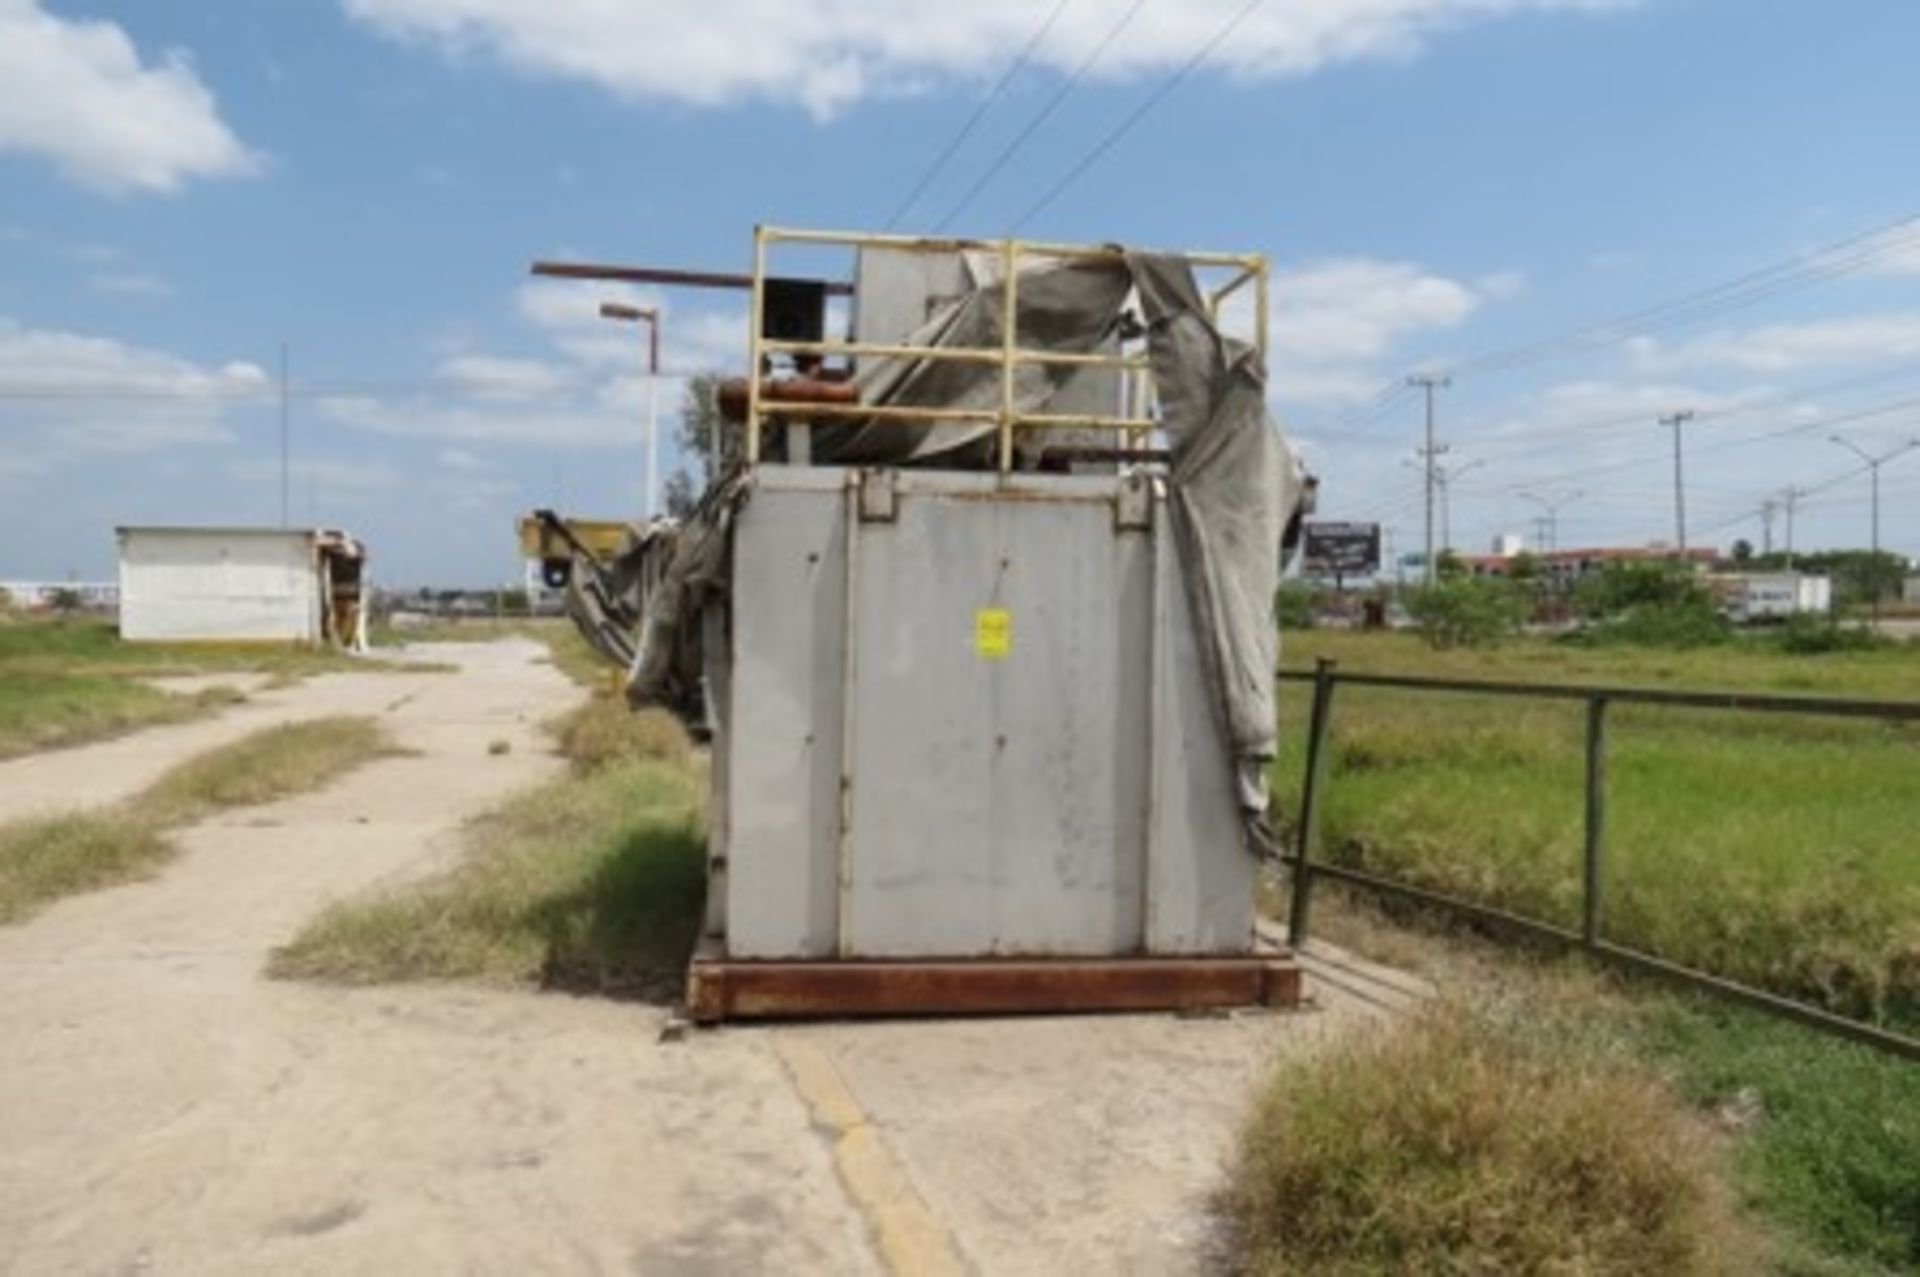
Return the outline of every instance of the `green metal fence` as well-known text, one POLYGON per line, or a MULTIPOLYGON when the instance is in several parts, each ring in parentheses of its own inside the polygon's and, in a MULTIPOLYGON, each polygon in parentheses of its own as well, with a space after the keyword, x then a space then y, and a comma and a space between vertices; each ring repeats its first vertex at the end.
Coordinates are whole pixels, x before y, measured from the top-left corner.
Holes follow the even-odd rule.
MULTIPOLYGON (((1920 722, 1920 703, 1907 702, 1448 679, 1413 676, 1340 673, 1332 660, 1321 660, 1313 671, 1281 671, 1281 680, 1312 684, 1303 787, 1293 853, 1285 858, 1293 876, 1288 930, 1296 946, 1308 939, 1314 882, 1324 877, 1367 891, 1445 910, 1482 922, 1579 948, 1600 960, 1732 1000, 1912 1059, 1920 1060, 1920 1039, 1674 962, 1606 939, 1602 931, 1604 908, 1602 876, 1606 841, 1606 775, 1609 707, 1620 703, 1912 722, 1920 722), (1584 702, 1586 709, 1584 851, 1579 931, 1316 857, 1319 819, 1329 781, 1327 742, 1332 723, 1337 689, 1343 685, 1398 689, 1411 693, 1457 693, 1584 702)), ((1920 777, 1916 777, 1916 810, 1920 813, 1920 777)))

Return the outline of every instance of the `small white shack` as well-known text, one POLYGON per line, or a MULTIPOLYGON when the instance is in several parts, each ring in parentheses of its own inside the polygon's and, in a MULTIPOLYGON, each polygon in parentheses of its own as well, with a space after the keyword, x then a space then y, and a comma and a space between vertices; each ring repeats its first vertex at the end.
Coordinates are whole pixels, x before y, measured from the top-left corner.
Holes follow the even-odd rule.
POLYGON ((238 641, 342 645, 359 651, 366 647, 367 552, 360 541, 334 530, 237 527, 132 526, 119 528, 120 634, 125 641, 238 641))

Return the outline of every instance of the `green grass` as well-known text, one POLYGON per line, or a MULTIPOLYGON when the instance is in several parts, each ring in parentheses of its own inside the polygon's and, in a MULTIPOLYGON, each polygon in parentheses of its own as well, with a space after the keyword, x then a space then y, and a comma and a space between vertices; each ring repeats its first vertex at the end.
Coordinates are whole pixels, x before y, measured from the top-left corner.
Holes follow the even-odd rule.
POLYGON ((285 680, 336 670, 386 667, 324 649, 242 644, 122 644, 112 623, 93 619, 47 620, 0 616, 0 758, 105 738, 141 727, 193 719, 240 698, 236 691, 218 689, 195 696, 178 696, 145 684, 141 679, 173 675, 234 672, 263 673, 285 680))
POLYGON ((1237 1267, 1258 1275, 1408 1272, 1647 1274, 1747 1273, 1766 1251, 1758 1231, 1734 1217, 1720 1156, 1708 1126, 1644 1065, 1498 1009, 1443 1003, 1390 1026, 1363 1029, 1280 1067, 1245 1127, 1225 1203, 1239 1251, 1237 1267))
POLYGON ((0 924, 20 922, 52 900, 144 876, 175 853, 160 827, 121 812, 72 814, 0 825, 0 924))
POLYGON ((469 852, 456 867, 438 878, 372 899, 344 902, 325 911, 269 961, 275 976, 349 984, 464 979, 666 1000, 678 996, 700 919, 705 884, 704 775, 679 724, 660 712, 631 713, 620 700, 604 690, 552 725, 556 741, 572 765, 567 774, 510 800, 468 827, 469 852))
POLYGON ((1733 1154, 1736 1185, 1749 1207, 1783 1227, 1800 1255, 1788 1267, 1801 1271, 1898 1272, 1920 1268, 1920 1066, 1773 1019, 1696 998, 1647 996, 1611 1011, 1608 1017, 1640 1055, 1668 1073, 1681 1093, 1697 1107, 1739 1127, 1733 1154))
POLYGON ((18 922, 59 897, 145 876, 178 851, 166 832, 225 808, 255 805, 315 789, 360 764, 387 751, 382 732, 371 718, 336 717, 268 728, 179 764, 130 801, 105 811, 67 814, 0 825, 0 923, 18 922))
POLYGON ((170 770, 132 802, 133 811, 162 826, 179 826, 224 808, 258 805, 317 788, 347 770, 379 756, 395 753, 376 721, 367 717, 337 716, 268 727, 182 762, 170 770))
MULTIPOLYGON (((1874 1021, 1920 1024, 1920 858, 1913 855, 1920 810, 1920 733, 1913 725, 1617 705, 1611 715, 1604 889, 1606 934, 1616 941, 1874 1021)), ((1567 926, 1578 920, 1583 836, 1584 708, 1578 704, 1348 687, 1338 692, 1323 824, 1323 855, 1567 926)), ((1287 664, 1334 654, 1344 669, 1542 681, 1746 689, 1920 699, 1920 651, 1908 649, 1799 658, 1749 647, 1706 653, 1574 648, 1530 641, 1495 652, 1432 652, 1401 636, 1315 635, 1289 637, 1287 664)), ((1306 689, 1294 683, 1283 690, 1284 747, 1274 777, 1283 812, 1297 811, 1306 689)))
POLYGON ((696 775, 683 765, 651 758, 631 758, 587 772, 576 772, 517 798, 471 826, 468 857, 446 875, 384 897, 343 903, 326 910, 272 957, 268 971, 275 976, 351 984, 420 980, 473 979, 653 998, 676 996, 698 926, 704 889, 704 840, 696 775))

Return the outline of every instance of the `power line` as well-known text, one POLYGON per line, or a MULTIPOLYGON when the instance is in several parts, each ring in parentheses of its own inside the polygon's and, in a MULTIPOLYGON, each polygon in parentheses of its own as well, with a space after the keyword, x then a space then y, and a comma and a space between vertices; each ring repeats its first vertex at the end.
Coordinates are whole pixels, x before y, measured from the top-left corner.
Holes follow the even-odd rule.
POLYGON ((1191 55, 1188 60, 1168 76, 1138 105, 1057 180, 1055 184, 1011 223, 1007 232, 1009 236, 1049 205, 1096 163, 1123 137, 1153 110, 1262 4, 1264 0, 1249 1, 1191 55))
POLYGON ((1444 370, 1458 377, 1506 370, 1550 356, 1560 349, 1612 345, 1655 330, 1663 330, 1724 310, 1741 308, 1795 289, 1819 283, 1920 247, 1920 214, 1912 214, 1770 264, 1731 279, 1617 317, 1584 325, 1560 335, 1484 353, 1455 363, 1444 370))
POLYGON ((945 230, 997 176, 1087 75, 1115 40, 1124 32, 1144 6, 1147 0, 1134 0, 1131 5, 1107 32, 1068 78, 1059 85, 1029 122, 995 158, 954 205, 950 207, 933 228, 936 234, 945 230))
POLYGON ((882 231, 891 231, 911 209, 953 157, 1020 71, 1025 67, 1043 39, 1047 36, 1071 0, 1056 0, 1055 5, 1003 73, 929 165, 886 222, 882 231))

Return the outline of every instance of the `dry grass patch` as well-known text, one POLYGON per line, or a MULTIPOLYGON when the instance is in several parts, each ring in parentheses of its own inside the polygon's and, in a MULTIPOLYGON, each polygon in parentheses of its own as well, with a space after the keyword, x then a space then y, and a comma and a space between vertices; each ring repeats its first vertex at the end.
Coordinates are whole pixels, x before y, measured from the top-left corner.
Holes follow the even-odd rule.
POLYGON ((0 924, 20 921, 51 900, 143 876, 174 853, 159 828, 121 812, 73 814, 0 826, 0 924))
POLYGON ((133 802, 135 811, 163 825, 184 824, 220 808, 256 805, 317 788, 356 765, 394 752, 373 718, 337 716, 270 727, 194 757, 172 769, 133 802))
POLYGON ((1329 1047, 1317 1056, 1282 1067, 1261 1098, 1244 1136, 1226 1206, 1245 1272, 1264 1274, 1392 1272, 1678 1274, 1751 1271, 1759 1243, 1732 1215, 1716 1149, 1705 1127, 1648 1072, 1606 1052, 1554 1042, 1522 1025, 1455 1005, 1329 1047))
POLYGON ((688 765, 692 752, 689 737, 680 722, 664 710, 653 708, 634 711, 619 697, 604 694, 595 696, 560 718, 553 727, 561 751, 580 772, 591 772, 617 762, 638 758, 653 759, 681 767, 688 765))
POLYGON ((337 905, 322 913, 269 961, 270 975, 348 984, 469 978, 640 997, 676 995, 699 922, 705 885, 698 776, 686 766, 632 757, 566 776, 522 795, 469 826, 469 855, 448 874, 385 896, 337 905))
POLYGON ((177 765, 139 795, 112 809, 22 821, 0 826, 0 923, 20 921, 56 898, 142 877, 178 852, 166 831, 225 808, 254 805, 316 789, 365 761, 393 751, 372 719, 336 717, 267 728, 177 765))

